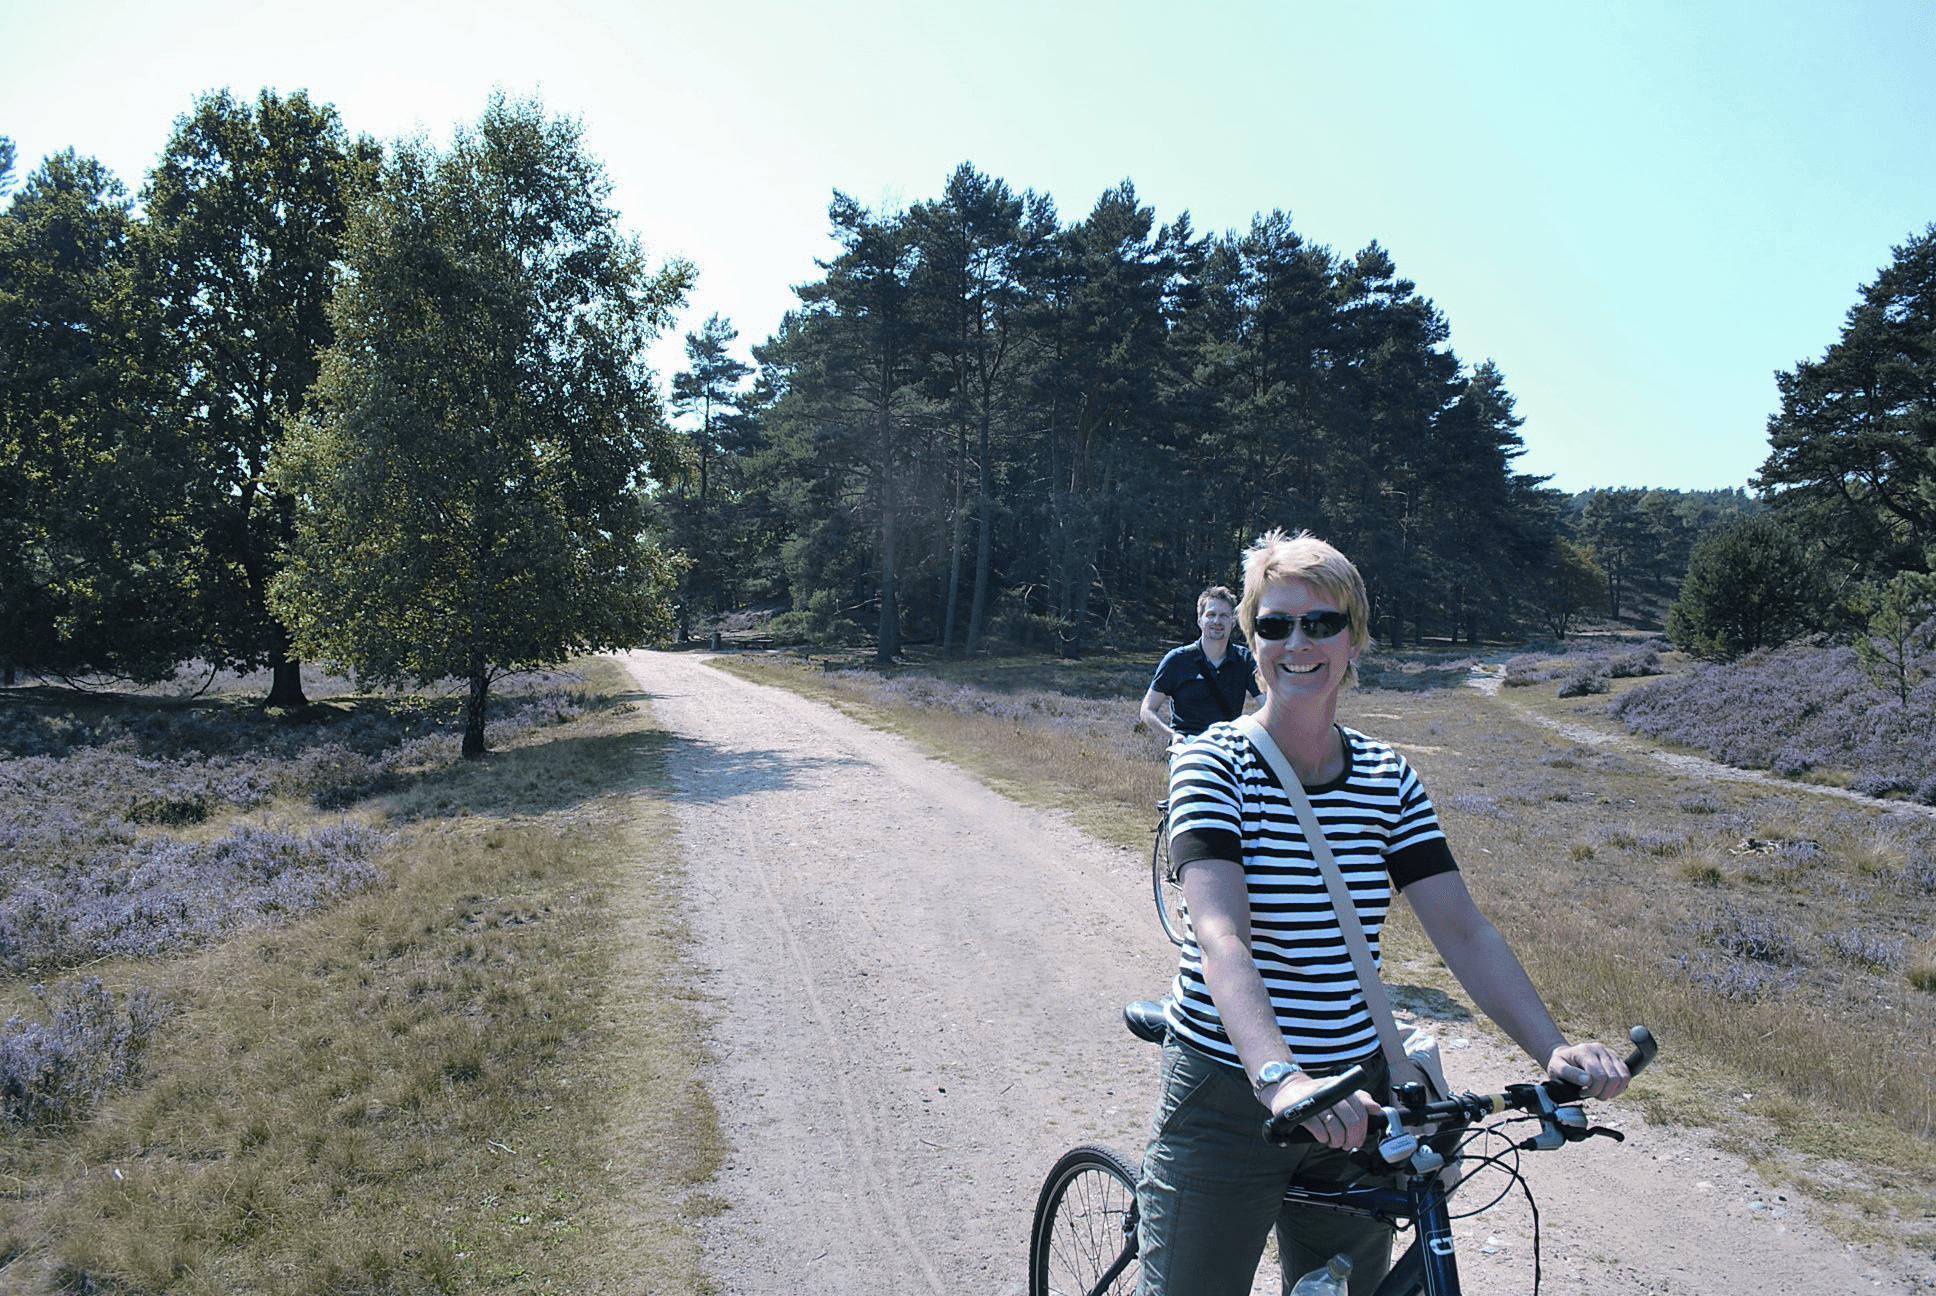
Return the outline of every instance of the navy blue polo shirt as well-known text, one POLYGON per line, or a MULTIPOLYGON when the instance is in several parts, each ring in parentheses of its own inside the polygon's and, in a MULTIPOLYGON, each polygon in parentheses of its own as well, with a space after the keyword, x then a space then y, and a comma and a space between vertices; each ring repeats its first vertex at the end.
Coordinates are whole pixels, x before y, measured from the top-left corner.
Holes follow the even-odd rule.
POLYGON ((1259 697, 1254 660, 1248 649, 1234 643, 1227 645, 1222 661, 1210 669, 1229 708, 1226 713, 1200 670, 1208 662, 1199 640, 1172 650, 1160 662, 1150 688, 1172 698, 1172 726, 1180 735, 1195 735, 1212 724, 1241 715, 1246 694, 1259 697))

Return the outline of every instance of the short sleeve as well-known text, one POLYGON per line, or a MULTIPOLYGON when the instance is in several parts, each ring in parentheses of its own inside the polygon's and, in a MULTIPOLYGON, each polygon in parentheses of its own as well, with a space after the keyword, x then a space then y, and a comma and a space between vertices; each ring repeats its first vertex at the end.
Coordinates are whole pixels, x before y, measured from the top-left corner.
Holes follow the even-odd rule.
POLYGON ((1181 668, 1182 650, 1174 648, 1161 659, 1151 684, 1151 689, 1174 698, 1181 683, 1188 678, 1194 678, 1195 670, 1184 673, 1181 668))
POLYGON ((1399 757, 1401 772, 1397 810, 1386 853, 1387 868, 1394 886, 1401 890, 1412 883, 1437 874, 1457 870, 1457 865, 1436 815, 1436 811, 1415 770, 1399 757))
POLYGON ((1223 859, 1242 864, 1242 805, 1240 772, 1229 748, 1211 738, 1200 737, 1187 745, 1173 761, 1170 783, 1171 870, 1180 870, 1183 864, 1202 859, 1223 859))

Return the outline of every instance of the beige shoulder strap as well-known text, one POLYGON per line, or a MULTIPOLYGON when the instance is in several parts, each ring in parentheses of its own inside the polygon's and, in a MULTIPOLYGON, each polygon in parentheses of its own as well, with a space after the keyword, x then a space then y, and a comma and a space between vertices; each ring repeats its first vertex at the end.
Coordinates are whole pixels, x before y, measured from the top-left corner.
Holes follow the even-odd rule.
POLYGON ((1414 1068, 1405 1051, 1387 997, 1369 949, 1362 921, 1300 779, 1273 739, 1253 714, 1233 722, 1265 759, 1289 797, 1329 893, 1347 947, 1392 1074, 1394 1086, 1414 1077, 1414 1068))

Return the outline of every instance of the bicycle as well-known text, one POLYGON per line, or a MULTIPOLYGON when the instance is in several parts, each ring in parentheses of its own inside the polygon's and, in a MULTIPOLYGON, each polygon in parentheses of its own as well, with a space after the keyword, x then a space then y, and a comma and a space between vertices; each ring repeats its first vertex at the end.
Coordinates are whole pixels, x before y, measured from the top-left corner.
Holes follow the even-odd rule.
POLYGON ((1172 943, 1180 947, 1186 939, 1186 919, 1183 892, 1180 883, 1169 878, 1170 850, 1168 823, 1168 799, 1156 801, 1159 818, 1155 828, 1155 838, 1151 858, 1151 878, 1157 915, 1165 933, 1172 943))
MULTIPOLYGON (((1588 1124, 1578 1087, 1551 1079, 1537 1084, 1515 1084, 1493 1095, 1464 1094, 1438 1102, 1426 1102, 1423 1085, 1402 1085, 1394 1103, 1375 1115, 1358 1161, 1386 1183, 1292 1184, 1286 1199, 1379 1218, 1396 1227, 1410 1221, 1415 1237, 1377 1289, 1376 1296, 1461 1296, 1444 1173, 1462 1160, 1469 1171, 1491 1163, 1507 1171, 1506 1188, 1470 1215, 1491 1207, 1517 1183, 1532 1205, 1532 1195, 1517 1167, 1517 1152, 1550 1150, 1599 1135, 1625 1141, 1618 1131, 1588 1124), (1494 1155, 1465 1156, 1465 1147, 1509 1124, 1537 1120, 1539 1132, 1494 1155), (1446 1134, 1458 1142, 1449 1160, 1432 1146, 1447 1144, 1446 1134), (1524 1113, 1510 1120, 1479 1126, 1480 1120, 1509 1113, 1524 1113)), ((1063 1155, 1051 1170, 1038 1197, 1030 1241, 1030 1296, 1132 1296, 1138 1286, 1137 1170, 1125 1156, 1102 1145, 1082 1145, 1063 1155)), ((1355 1066, 1264 1123, 1264 1136, 1275 1142, 1309 1141, 1301 1123, 1359 1087, 1364 1074, 1355 1066)), ((1162 1005, 1139 1000, 1124 1009, 1125 1023, 1140 1038, 1160 1045, 1166 1032, 1162 1005)), ((1656 1056, 1657 1044, 1645 1026, 1628 1032, 1636 1051, 1626 1060, 1629 1071, 1637 1074, 1656 1056)), ((1541 1281, 1537 1206, 1533 1212, 1534 1296, 1541 1281)))

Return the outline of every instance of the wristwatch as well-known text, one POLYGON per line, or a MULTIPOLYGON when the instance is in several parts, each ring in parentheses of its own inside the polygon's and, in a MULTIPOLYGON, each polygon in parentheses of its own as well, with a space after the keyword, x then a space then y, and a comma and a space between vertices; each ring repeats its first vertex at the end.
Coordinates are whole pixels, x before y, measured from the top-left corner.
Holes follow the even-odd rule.
POLYGON ((1253 1092, 1261 1098, 1262 1092, 1271 1086, 1289 1077, 1303 1072, 1303 1068, 1294 1062, 1271 1061, 1260 1067, 1253 1085, 1253 1092))

